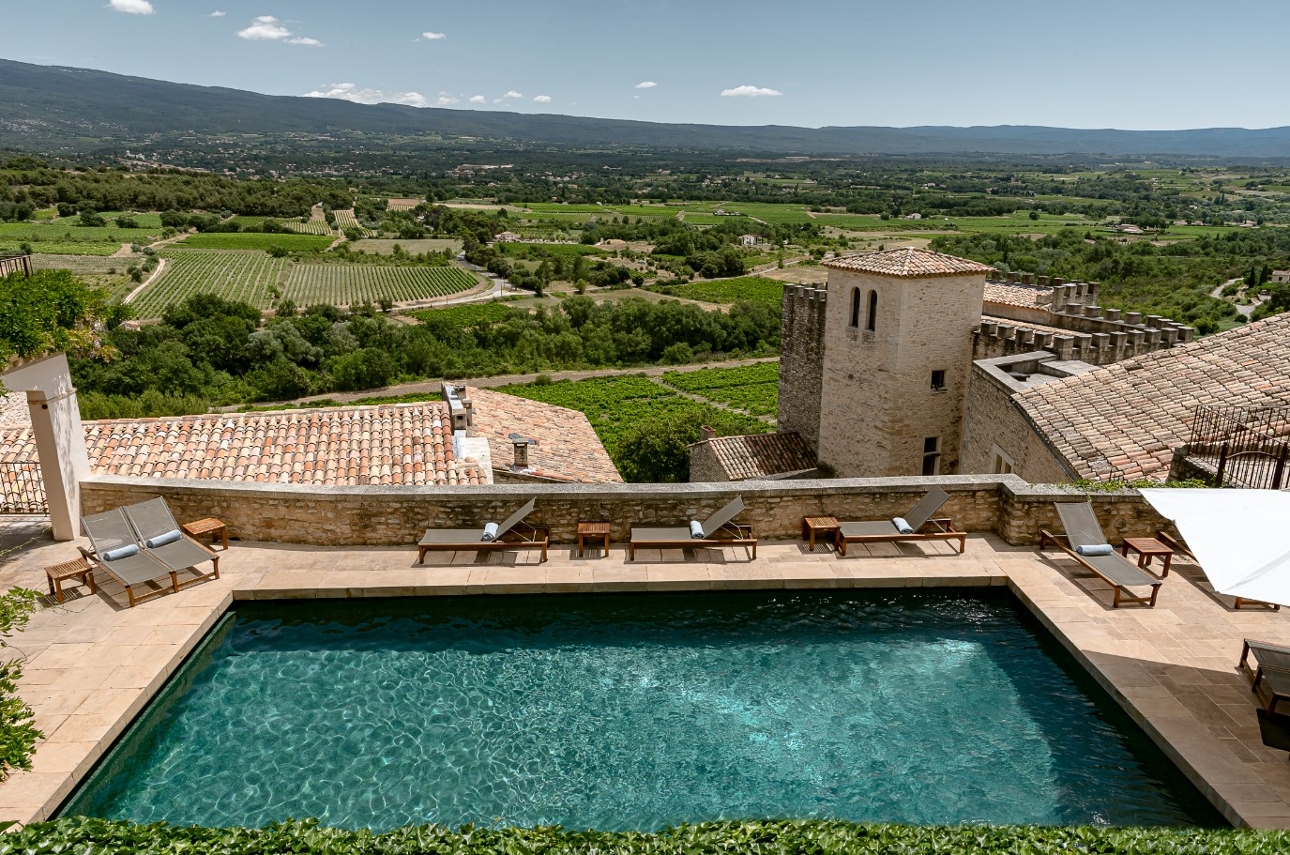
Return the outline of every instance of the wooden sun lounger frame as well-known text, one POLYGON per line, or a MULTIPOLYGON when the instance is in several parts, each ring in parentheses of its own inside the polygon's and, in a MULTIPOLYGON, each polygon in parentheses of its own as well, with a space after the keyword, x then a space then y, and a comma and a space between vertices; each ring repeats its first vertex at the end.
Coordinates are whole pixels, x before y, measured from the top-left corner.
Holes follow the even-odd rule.
MULTIPOLYGON (((846 545, 850 543, 910 542, 943 540, 948 541, 959 540, 959 554, 964 554, 966 547, 966 533, 953 528, 952 518, 942 518, 930 518, 921 524, 914 533, 904 534, 894 530, 889 533, 877 533, 845 536, 839 527, 833 534, 837 556, 846 556, 846 545), (929 526, 934 526, 935 530, 923 531, 929 526)), ((934 496, 935 507, 930 510, 934 514, 948 499, 948 494, 938 487, 928 492, 915 507, 934 496)))
POLYGON ((1238 667, 1251 680, 1251 691, 1258 695, 1262 703, 1261 685, 1265 685, 1269 693, 1269 698, 1264 707, 1269 714, 1276 714, 1278 702, 1290 702, 1290 692, 1279 691, 1272 686, 1269 676, 1273 674, 1285 678, 1287 684, 1290 684, 1290 669, 1277 664, 1265 663, 1264 658, 1260 656, 1260 650, 1280 654, 1290 660, 1290 648, 1250 639, 1245 639, 1238 667), (1256 668, 1252 669, 1247 658, 1252 651, 1257 658, 1256 668))
MULTIPOLYGON (((751 549, 750 561, 757 558, 757 541, 750 526, 733 523, 728 519, 704 538, 694 538, 687 526, 632 528, 629 541, 629 561, 634 561, 637 547, 652 549, 668 549, 746 547, 751 549), (667 531, 668 537, 649 537, 651 531, 667 531)), ((740 495, 709 517, 709 521, 727 514, 732 518, 745 509, 740 495)), ((706 532, 708 522, 703 525, 706 532)))
POLYGON ((133 608, 140 602, 172 592, 177 594, 180 589, 176 570, 163 564, 158 559, 157 563, 162 572, 149 580, 131 583, 113 571, 109 562, 104 561, 92 548, 77 546, 78 550, 95 571, 102 571, 121 585, 126 590, 129 607, 133 608), (164 574, 169 574, 170 586, 157 588, 141 595, 136 595, 134 589, 139 586, 146 585, 164 578, 164 574))
POLYGON ((485 552, 541 549, 539 564, 547 560, 550 537, 549 528, 533 526, 522 521, 532 511, 536 500, 532 498, 501 525, 497 539, 490 541, 478 540, 483 529, 450 529, 446 531, 460 532, 465 536, 459 541, 434 541, 426 539, 432 532, 445 530, 427 529, 418 543, 418 564, 423 564, 428 551, 444 551, 453 552, 464 551, 485 552))
MULTIPOLYGON (((1082 567, 1095 575, 1113 588, 1113 608, 1119 608, 1123 603, 1138 604, 1154 607, 1163 580, 1155 579, 1143 573, 1143 585, 1151 585, 1151 592, 1149 596, 1137 596, 1131 593, 1126 585, 1116 581, 1088 562, 1069 546, 1069 536, 1052 533, 1041 529, 1040 534, 1039 551, 1043 551, 1047 543, 1051 542, 1082 567)), ((1137 569, 1126 561, 1126 566, 1137 569)))

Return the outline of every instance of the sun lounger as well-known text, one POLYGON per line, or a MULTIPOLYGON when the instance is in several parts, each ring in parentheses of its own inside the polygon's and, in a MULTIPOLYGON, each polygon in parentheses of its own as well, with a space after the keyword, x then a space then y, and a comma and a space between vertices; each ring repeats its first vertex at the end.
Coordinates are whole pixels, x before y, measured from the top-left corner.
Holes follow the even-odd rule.
POLYGON ((948 494, 937 486, 927 493, 904 517, 913 533, 902 533, 893 520, 840 522, 834 537, 838 555, 845 556, 848 543, 898 542, 944 540, 958 540, 960 555, 965 551, 966 533, 954 530, 951 518, 932 519, 932 517, 948 499, 948 494))
POLYGON ((702 547, 721 548, 732 546, 751 547, 751 559, 756 559, 757 543, 749 526, 738 525, 731 522, 745 508, 741 497, 737 497, 697 526, 700 537, 696 537, 693 525, 668 527, 633 527, 630 532, 629 551, 629 560, 634 560, 637 547, 656 549, 677 548, 685 549, 702 547))
POLYGON ((1269 714, 1276 714, 1278 702, 1290 702, 1290 647, 1280 646, 1254 640, 1245 639, 1238 668, 1250 678, 1252 691, 1262 697, 1260 686, 1266 687, 1269 695, 1265 708, 1269 714), (1249 657, 1252 652, 1256 660, 1256 668, 1250 668, 1249 657))
POLYGON ((1043 550, 1048 543, 1052 543, 1083 567, 1096 575, 1114 589, 1113 606, 1118 608, 1122 603, 1136 603, 1154 607, 1162 581, 1143 571, 1114 551, 1104 555, 1086 555, 1076 551, 1081 547, 1097 547, 1108 543, 1098 523, 1091 504, 1085 503, 1054 503, 1067 534, 1059 535, 1041 529, 1039 549, 1043 550), (1129 589, 1151 586, 1150 596, 1136 596, 1129 589))
POLYGON ((541 549, 540 562, 546 561, 549 544, 549 528, 528 526, 522 522, 534 508, 535 499, 531 499, 497 527, 493 540, 483 540, 485 528, 427 529, 418 543, 418 564, 423 564, 427 552, 434 551, 504 551, 541 549))
POLYGON ((79 549, 96 570, 101 570, 121 584, 126 590, 130 607, 145 599, 165 593, 166 588, 154 590, 140 596, 135 594, 135 588, 169 576, 169 589, 177 593, 179 589, 176 571, 139 546, 136 535, 122 509, 121 508, 82 518, 83 529, 91 541, 92 549, 79 549))
POLYGON ((178 588, 219 577, 219 555, 184 533, 170 511, 164 499, 159 498, 121 508, 134 530, 142 550, 176 571, 191 569, 199 574, 194 578, 179 581, 176 574, 178 588), (214 566, 210 573, 201 573, 196 566, 210 560, 214 566))

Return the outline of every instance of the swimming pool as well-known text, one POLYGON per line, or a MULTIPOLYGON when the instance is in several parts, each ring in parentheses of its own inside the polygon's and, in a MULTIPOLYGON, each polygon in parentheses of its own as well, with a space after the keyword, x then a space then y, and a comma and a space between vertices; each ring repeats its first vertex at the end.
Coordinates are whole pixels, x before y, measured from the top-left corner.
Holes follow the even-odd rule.
POLYGON ((491 823, 650 830, 681 822, 723 818, 820 817, 924 823, 1219 825, 1222 819, 1005 592, 781 592, 322 601, 240 604, 219 626, 60 812, 146 821, 257 826, 290 817, 317 816, 324 824, 382 830, 410 823, 491 823))

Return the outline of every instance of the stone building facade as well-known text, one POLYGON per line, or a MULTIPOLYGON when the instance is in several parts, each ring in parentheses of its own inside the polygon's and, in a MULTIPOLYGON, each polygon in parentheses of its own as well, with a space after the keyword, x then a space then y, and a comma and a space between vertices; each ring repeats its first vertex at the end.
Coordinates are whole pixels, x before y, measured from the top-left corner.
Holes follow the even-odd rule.
POLYGON ((980 322, 985 276, 991 269, 975 262, 925 250, 903 249, 840 258, 825 263, 830 269, 825 295, 808 288, 785 289, 783 332, 787 368, 781 362, 780 430, 797 430, 814 450, 820 465, 845 478, 950 473, 958 471, 959 447, 972 355, 972 331, 980 322))

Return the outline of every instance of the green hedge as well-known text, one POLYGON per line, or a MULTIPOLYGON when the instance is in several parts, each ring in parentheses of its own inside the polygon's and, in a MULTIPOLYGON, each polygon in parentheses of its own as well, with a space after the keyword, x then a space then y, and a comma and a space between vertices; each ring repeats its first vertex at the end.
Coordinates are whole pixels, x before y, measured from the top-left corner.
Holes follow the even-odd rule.
POLYGON ((927 827, 815 821, 727 822, 687 825, 656 833, 573 831, 551 828, 493 830, 465 827, 458 832, 434 825, 401 828, 384 834, 323 828, 314 821, 284 823, 259 830, 188 828, 81 818, 34 824, 16 833, 0 835, 0 854, 77 853, 104 855, 119 853, 206 853, 213 855, 267 855, 271 853, 326 853, 330 855, 408 855, 419 852, 446 855, 527 855, 531 853, 568 853, 572 855, 701 855, 705 853, 775 855, 782 853, 872 855, 976 855, 1080 855, 1120 853, 1127 855, 1268 855, 1290 851, 1290 832, 1124 828, 988 826, 927 827))

